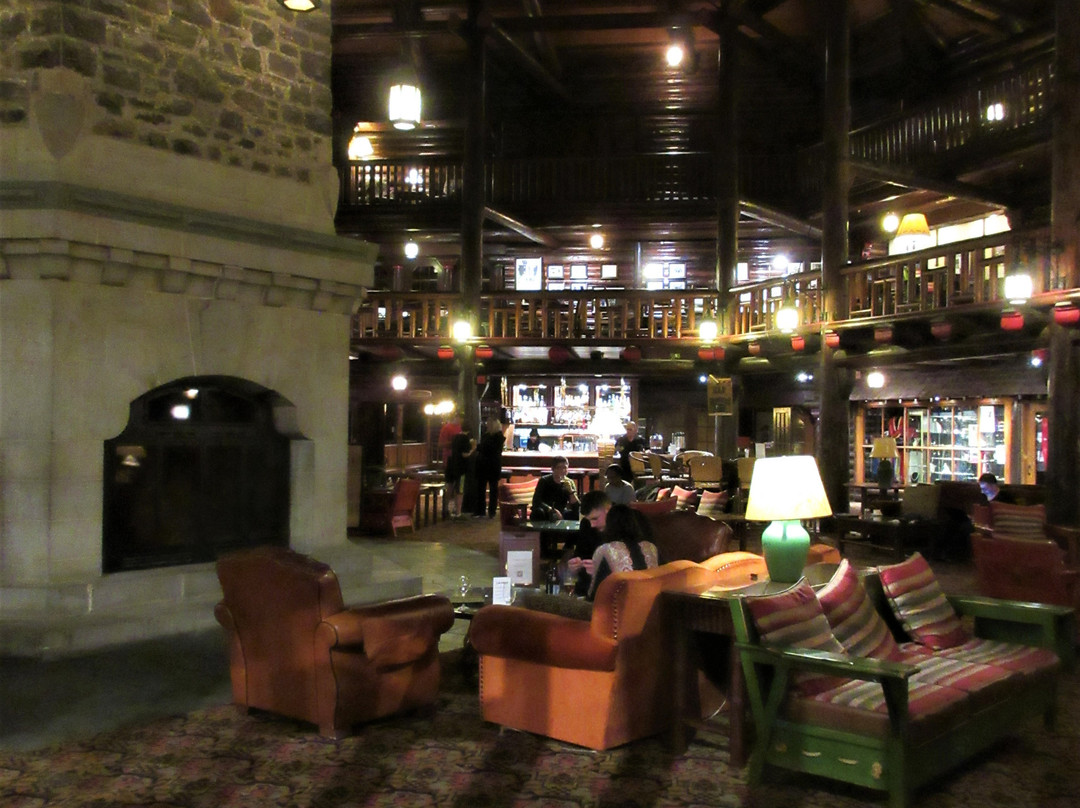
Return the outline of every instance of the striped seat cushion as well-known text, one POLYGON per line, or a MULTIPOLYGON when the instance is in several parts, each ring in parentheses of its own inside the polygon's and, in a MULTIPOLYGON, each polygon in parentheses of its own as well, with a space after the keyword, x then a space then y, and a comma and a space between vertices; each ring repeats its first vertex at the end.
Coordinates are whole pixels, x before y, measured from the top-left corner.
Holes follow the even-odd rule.
POLYGON ((697 492, 693 489, 686 489, 679 486, 674 486, 671 491, 671 496, 677 500, 678 503, 677 510, 683 510, 693 509, 697 502, 697 492))
POLYGON ((1060 662, 1056 654, 1049 649, 979 638, 972 638, 959 645, 938 651, 935 654, 962 661, 990 665, 1010 671, 1029 674, 1058 670, 1060 662))
POLYGON ((830 580, 816 595, 833 633, 846 652, 854 656, 885 660, 897 658, 899 650, 897 644, 885 622, 874 608, 855 569, 844 558, 830 580))
POLYGON ((995 538, 1044 539, 1045 509, 1044 505, 1024 506, 991 501, 990 506, 990 518, 993 534, 995 538))
MULTIPOLYGON (((841 654, 845 651, 833 634, 820 605, 811 587, 804 580, 790 589, 775 595, 747 597, 745 601, 762 644, 771 647, 787 647, 792 646, 841 654)), ((798 692, 804 695, 811 695, 837 687, 846 680, 814 673, 797 673, 793 679, 798 692)))
POLYGON ((907 560, 898 564, 879 568, 880 578, 884 592, 894 613, 910 637, 917 642, 934 649, 949 648, 963 643, 969 638, 954 610, 945 597, 931 569, 920 553, 916 552, 907 560))
POLYGON ((501 482, 499 487, 500 495, 500 502, 529 505, 531 504, 539 477, 528 481, 515 483, 501 482))
POLYGON ((705 490, 701 494, 697 509, 697 514, 708 516, 717 516, 723 514, 728 500, 728 496, 726 492, 705 490))

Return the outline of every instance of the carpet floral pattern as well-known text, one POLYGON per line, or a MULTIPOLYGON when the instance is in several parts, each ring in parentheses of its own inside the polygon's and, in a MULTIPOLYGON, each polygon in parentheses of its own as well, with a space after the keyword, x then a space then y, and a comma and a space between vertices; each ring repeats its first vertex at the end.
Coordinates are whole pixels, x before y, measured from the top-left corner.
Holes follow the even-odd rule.
MULTIPOLYGON (((672 755, 661 739, 646 740, 600 754, 539 737, 499 729, 481 721, 475 686, 451 655, 439 706, 433 715, 403 716, 362 727, 356 735, 340 741, 319 738, 310 726, 266 714, 242 715, 229 704, 100 735, 90 740, 29 753, 0 753, 0 805, 10 808, 127 806, 209 808, 264 806, 327 808, 334 806, 491 808, 702 807, 706 806, 848 808, 886 805, 883 795, 807 777, 777 774, 768 785, 750 789, 743 770, 729 768, 724 734, 701 733, 684 755, 672 755)), ((1061 712, 1056 729, 1047 731, 1037 717, 1029 721, 1011 738, 915 796, 917 808, 1027 808, 1072 808, 1080 803, 1080 675, 1062 677, 1061 712)))

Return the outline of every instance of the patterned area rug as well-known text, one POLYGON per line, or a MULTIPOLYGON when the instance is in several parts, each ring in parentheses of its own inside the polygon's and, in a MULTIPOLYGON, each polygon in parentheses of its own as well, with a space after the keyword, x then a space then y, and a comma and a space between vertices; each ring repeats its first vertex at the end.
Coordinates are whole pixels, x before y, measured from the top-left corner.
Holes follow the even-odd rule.
MULTIPOLYGON (((444 656, 446 676, 439 706, 434 716, 404 716, 368 725, 356 735, 338 742, 317 737, 310 726, 264 714, 243 715, 226 705, 103 734, 90 740, 32 753, 0 753, 0 805, 10 808, 69 806, 128 806, 206 808, 269 806, 328 808, 335 806, 453 807, 636 808, 727 806, 762 808, 885 806, 882 795, 815 778, 773 773, 770 784, 752 789, 745 783, 745 772, 728 766, 726 737, 722 732, 700 734, 684 755, 673 756, 660 739, 651 739, 601 754, 483 723, 475 686, 456 653, 444 656)), ((1062 677, 1062 710, 1056 730, 1047 731, 1035 717, 1021 725, 1014 736, 915 796, 917 808, 1073 808, 1080 803, 1080 675, 1062 677)))

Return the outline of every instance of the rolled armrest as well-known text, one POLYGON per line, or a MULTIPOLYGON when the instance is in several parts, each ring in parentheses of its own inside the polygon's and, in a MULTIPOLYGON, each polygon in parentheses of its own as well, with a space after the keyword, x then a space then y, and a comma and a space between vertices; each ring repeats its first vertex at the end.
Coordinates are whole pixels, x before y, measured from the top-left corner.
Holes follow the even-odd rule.
POLYGON ((1065 552, 1066 564, 1071 567, 1077 567, 1080 563, 1080 528, 1048 524, 1044 525, 1044 532, 1047 537, 1053 539, 1065 552))
POLYGON ((384 665, 405 664, 421 657, 437 643, 439 636, 451 627, 454 619, 452 606, 446 597, 434 595, 426 595, 367 606, 354 607, 324 618, 316 634, 327 648, 362 647, 366 656, 377 664, 384 665))
POLYGON ((469 631, 470 642, 479 654, 534 662, 563 668, 605 671, 614 670, 618 644, 614 640, 597 636, 591 629, 591 622, 516 607, 495 605, 485 607, 476 614, 469 631))
POLYGON ((1075 663, 1076 616, 1073 609, 1065 606, 1007 600, 976 596, 949 596, 948 599, 959 615, 973 617, 975 621, 975 632, 977 636, 1008 641, 1051 649, 1056 653, 1066 669, 1072 669, 1075 663))

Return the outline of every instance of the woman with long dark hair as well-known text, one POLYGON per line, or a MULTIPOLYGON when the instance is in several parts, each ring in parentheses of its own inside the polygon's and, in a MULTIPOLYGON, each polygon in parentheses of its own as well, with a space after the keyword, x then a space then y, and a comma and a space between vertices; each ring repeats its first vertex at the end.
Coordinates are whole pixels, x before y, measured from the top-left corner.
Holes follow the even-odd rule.
POLYGON ((652 532, 646 517, 640 512, 625 505, 613 505, 607 513, 603 536, 605 541, 593 554, 594 573, 587 596, 587 600, 593 600, 600 583, 609 575, 615 572, 653 568, 658 565, 658 554, 655 545, 651 542, 652 532))

